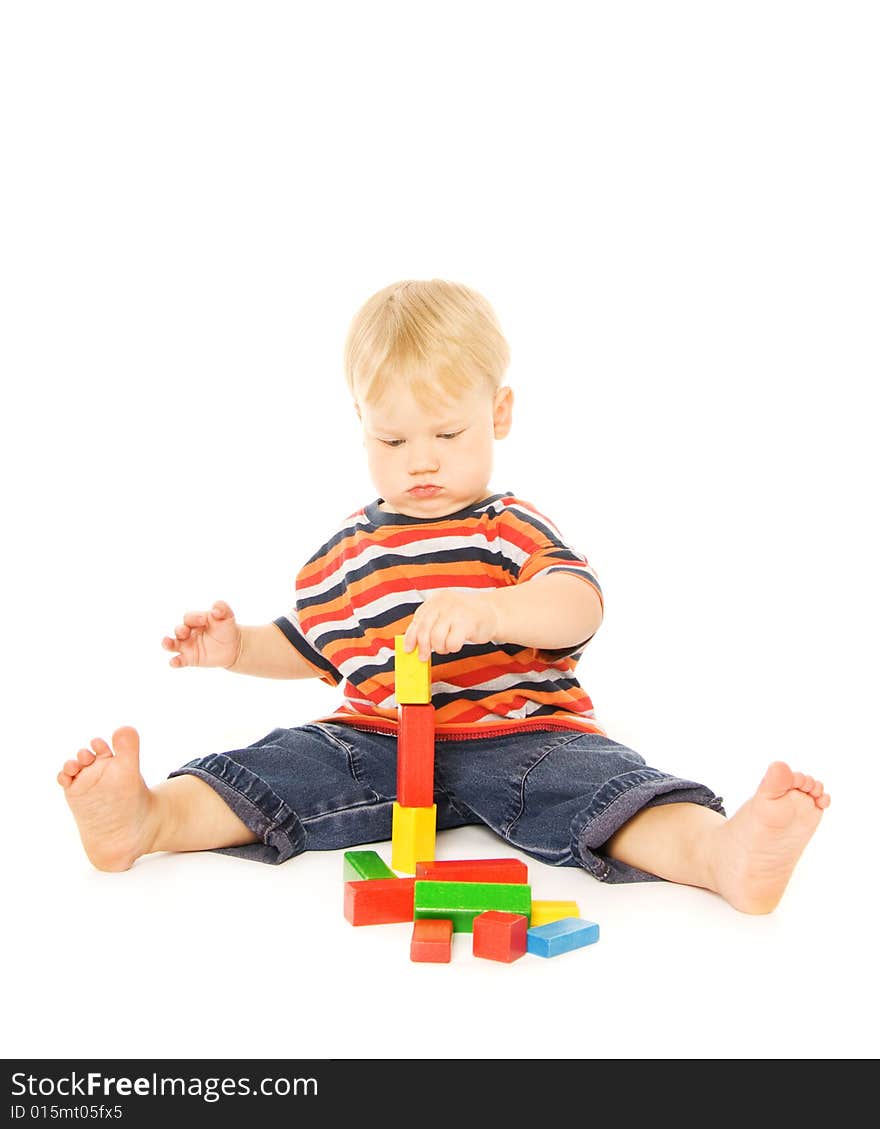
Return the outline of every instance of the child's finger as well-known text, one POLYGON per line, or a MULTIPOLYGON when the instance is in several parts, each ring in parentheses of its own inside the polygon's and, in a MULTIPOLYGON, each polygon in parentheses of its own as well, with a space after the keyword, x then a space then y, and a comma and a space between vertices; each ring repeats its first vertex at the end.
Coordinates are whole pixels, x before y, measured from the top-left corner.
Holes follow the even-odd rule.
POLYGON ((404 640, 404 651, 408 653, 415 652, 420 658, 424 659, 423 650, 424 646, 423 637, 423 629, 417 625, 407 630, 404 640))
MULTIPOLYGON (((436 620, 432 620, 431 625, 425 625, 419 634, 418 645, 418 651, 420 660, 425 662, 430 659, 432 652, 436 650, 434 646, 436 627, 436 620)), ((442 636, 445 637, 445 631, 442 636)))
POLYGON ((418 625, 413 624, 407 631, 404 638, 404 651, 408 653, 418 651, 420 640, 420 630, 418 625))
POLYGON ((206 614, 202 612, 189 612, 184 614, 184 625, 191 627, 197 627, 206 625, 207 619, 206 614))
POLYGON ((446 653, 456 653, 461 650, 466 638, 466 633, 459 628, 451 627, 445 641, 446 653))
POLYGON ((415 648, 419 643, 424 633, 426 620, 422 605, 416 612, 405 633, 403 645, 404 651, 409 652, 415 648))
POLYGON ((432 634, 438 618, 438 613, 422 612, 422 614, 417 613, 411 626, 414 633, 414 640, 418 653, 419 659, 424 662, 430 658, 432 647, 432 634))
POLYGON ((440 654, 448 653, 447 638, 452 627, 452 625, 448 619, 438 619, 435 623, 430 634, 429 645, 431 651, 440 654))

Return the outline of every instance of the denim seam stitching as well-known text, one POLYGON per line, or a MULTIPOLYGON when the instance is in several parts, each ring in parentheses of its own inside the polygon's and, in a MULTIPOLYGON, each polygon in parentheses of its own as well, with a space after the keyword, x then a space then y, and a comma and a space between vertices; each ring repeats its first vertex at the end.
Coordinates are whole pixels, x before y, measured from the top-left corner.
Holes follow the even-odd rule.
POLYGON ((509 837, 511 830, 522 816, 525 806, 525 792, 526 782, 529 776, 540 763, 552 752, 579 738, 580 734, 574 733, 565 740, 553 743, 543 750, 539 757, 533 761, 525 771, 520 782, 520 806, 515 816, 504 826, 504 837, 509 837))
MULTIPOLYGON (((540 851, 536 852, 533 847, 527 844, 522 844, 517 840, 505 833, 505 841, 511 846, 535 857, 541 854, 540 851)), ((540 859, 544 864, 549 866, 560 867, 568 865, 565 859, 574 859, 573 853, 569 847, 562 859, 559 860, 541 855, 540 859)))
MULTIPOLYGON (((317 722, 311 724, 320 730, 325 737, 346 753, 350 775, 355 782, 372 794, 374 800, 381 800, 381 796, 372 786, 363 779, 360 771, 361 759, 355 747, 342 739, 336 734, 326 728, 325 724, 317 722)), ((337 810, 349 810, 345 808, 337 810)))
POLYGON ((341 738, 331 730, 329 730, 325 724, 320 722, 314 722, 301 728, 307 728, 312 727, 318 729, 327 739, 345 751, 350 755, 353 750, 353 746, 341 738))
MULTIPOLYGON (((300 823, 304 826, 316 820, 365 807, 376 808, 377 804, 369 799, 360 803, 350 804, 343 807, 335 808, 306 817, 299 817, 300 823)), ((380 804, 391 804, 393 801, 381 797, 377 795, 376 798, 380 804)))
POLYGON ((463 811, 462 808, 449 791, 447 787, 440 782, 435 778, 435 792, 441 795, 456 814, 461 818, 466 820, 477 815, 469 809, 463 811))

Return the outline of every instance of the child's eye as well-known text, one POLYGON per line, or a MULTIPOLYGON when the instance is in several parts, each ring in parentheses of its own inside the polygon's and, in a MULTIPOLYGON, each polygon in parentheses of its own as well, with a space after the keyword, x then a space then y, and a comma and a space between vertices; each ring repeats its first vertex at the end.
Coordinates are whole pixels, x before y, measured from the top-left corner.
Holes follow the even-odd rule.
POLYGON ((396 447, 400 445, 404 442, 402 439, 397 439, 393 440, 380 440, 383 444, 392 447, 396 447))
POLYGON ((459 435, 462 431, 458 431, 453 433, 441 433, 438 437, 445 439, 453 439, 459 435))

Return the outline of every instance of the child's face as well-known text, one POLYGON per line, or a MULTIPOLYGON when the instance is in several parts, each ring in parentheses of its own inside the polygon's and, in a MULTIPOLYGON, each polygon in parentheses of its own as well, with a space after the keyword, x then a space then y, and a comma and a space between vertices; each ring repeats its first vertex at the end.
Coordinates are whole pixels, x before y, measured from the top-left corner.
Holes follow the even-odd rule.
POLYGON ((494 393, 481 387, 448 401, 439 401, 434 409, 427 410, 403 387, 378 404, 356 404, 363 425, 370 475, 386 511, 414 517, 443 517, 485 498, 492 470, 495 439, 503 438, 510 429, 513 393, 507 386, 494 393))

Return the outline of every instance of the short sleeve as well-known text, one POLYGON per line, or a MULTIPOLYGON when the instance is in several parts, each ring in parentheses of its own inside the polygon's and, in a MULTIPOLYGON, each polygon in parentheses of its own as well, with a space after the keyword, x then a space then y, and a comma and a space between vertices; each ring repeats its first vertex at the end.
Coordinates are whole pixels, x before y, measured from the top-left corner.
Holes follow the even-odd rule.
POLYGON ((342 676, 339 672, 309 641, 301 629, 296 608, 287 613, 274 619, 273 623, 278 626, 288 640, 305 660, 314 668, 320 680, 332 686, 338 685, 342 680, 342 676))
POLYGON ((343 675, 323 653, 323 644, 327 636, 325 610, 336 593, 338 584, 344 583, 339 547, 349 532, 351 514, 344 526, 336 531, 305 563, 297 572, 295 582, 296 593, 294 607, 273 621, 304 660, 312 666, 321 680, 331 686, 337 686, 343 679, 343 675))
MULTIPOLYGON (((507 498, 505 508, 500 517, 502 538, 508 571, 514 576, 516 583, 523 583, 541 575, 564 572, 578 576, 595 589, 604 613, 604 598, 596 571, 585 556, 567 543, 554 523, 529 503, 516 498, 507 498)), ((545 656, 560 657, 577 657, 589 639, 571 647, 542 652, 545 656)))

